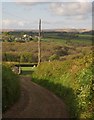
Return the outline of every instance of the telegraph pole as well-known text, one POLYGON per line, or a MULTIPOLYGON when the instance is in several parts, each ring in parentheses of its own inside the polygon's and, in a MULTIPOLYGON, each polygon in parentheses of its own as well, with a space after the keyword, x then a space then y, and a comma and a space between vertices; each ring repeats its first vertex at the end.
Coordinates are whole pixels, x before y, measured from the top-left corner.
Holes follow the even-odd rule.
POLYGON ((39 21, 39 30, 38 43, 38 66, 40 64, 41 60, 41 18, 39 21))

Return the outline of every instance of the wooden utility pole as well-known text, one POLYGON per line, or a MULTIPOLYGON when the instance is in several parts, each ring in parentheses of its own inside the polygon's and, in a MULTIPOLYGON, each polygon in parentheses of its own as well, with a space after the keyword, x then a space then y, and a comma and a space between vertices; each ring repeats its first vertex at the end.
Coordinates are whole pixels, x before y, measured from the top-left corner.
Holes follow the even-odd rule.
POLYGON ((39 21, 39 30, 38 43, 38 66, 40 64, 41 60, 41 18, 39 21))

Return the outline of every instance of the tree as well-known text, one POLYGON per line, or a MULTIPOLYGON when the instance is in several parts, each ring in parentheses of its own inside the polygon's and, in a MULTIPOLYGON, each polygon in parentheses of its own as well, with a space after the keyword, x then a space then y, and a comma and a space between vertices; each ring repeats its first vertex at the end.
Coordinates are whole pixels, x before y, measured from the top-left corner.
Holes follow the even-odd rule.
POLYGON ((3 32, 2 35, 2 40, 5 42, 12 42, 14 38, 15 37, 8 32, 3 32))

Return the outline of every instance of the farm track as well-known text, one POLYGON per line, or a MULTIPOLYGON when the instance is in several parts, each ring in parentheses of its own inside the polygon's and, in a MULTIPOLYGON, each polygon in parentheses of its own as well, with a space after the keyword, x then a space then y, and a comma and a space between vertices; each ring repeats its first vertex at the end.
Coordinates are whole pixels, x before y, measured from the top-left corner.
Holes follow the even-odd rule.
POLYGON ((60 99, 52 93, 46 89, 32 82, 30 78, 28 77, 21 77, 21 96, 18 102, 13 105, 10 109, 3 114, 3 118, 69 118, 69 115, 67 111, 68 111, 66 106, 62 101, 61 99, 60 99))

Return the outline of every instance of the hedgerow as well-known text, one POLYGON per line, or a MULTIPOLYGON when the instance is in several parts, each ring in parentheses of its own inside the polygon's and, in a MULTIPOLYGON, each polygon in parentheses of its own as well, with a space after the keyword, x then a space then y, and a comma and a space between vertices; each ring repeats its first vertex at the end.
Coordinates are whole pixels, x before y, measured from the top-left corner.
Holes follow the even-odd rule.
POLYGON ((75 118, 92 118, 93 120, 92 111, 92 101, 93 93, 91 89, 92 87, 92 69, 94 69, 93 65, 92 64, 92 54, 88 55, 87 55, 82 58, 71 60, 67 60, 63 62, 58 61, 48 62, 41 63, 38 67, 34 72, 32 75, 33 79, 33 81, 45 87, 50 90, 63 99, 64 103, 65 101, 66 105, 68 105, 70 116, 70 117, 75 118))
POLYGON ((19 99, 20 95, 20 84, 18 75, 12 72, 9 66, 3 65, 2 68, 2 107, 3 113, 5 111, 19 99))

